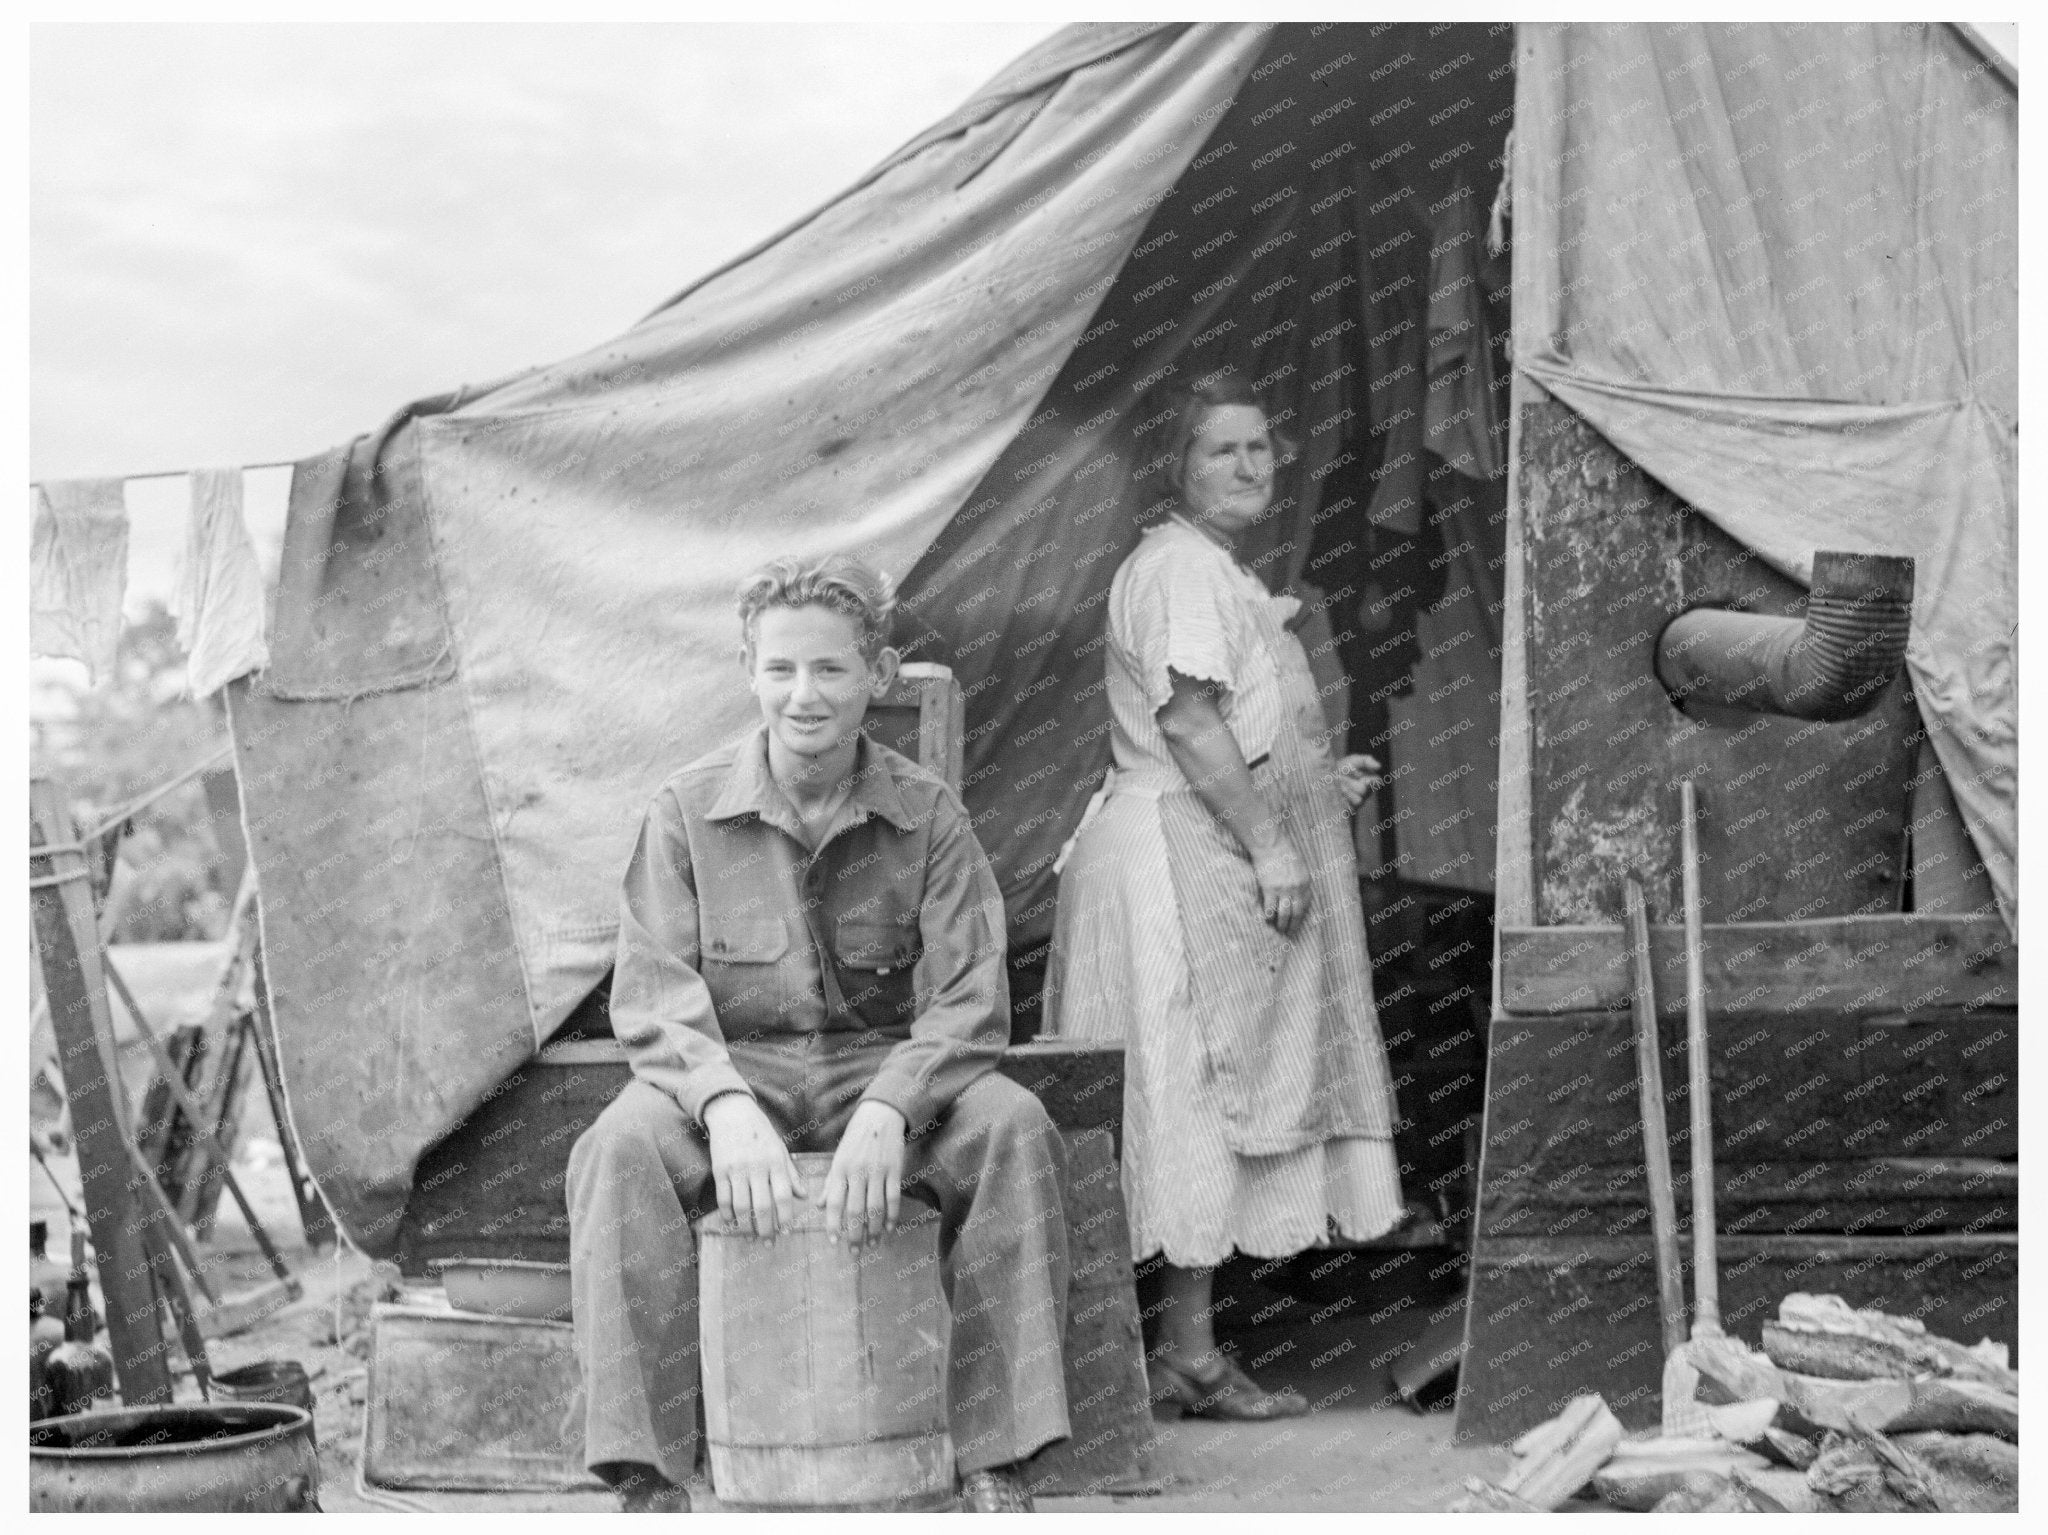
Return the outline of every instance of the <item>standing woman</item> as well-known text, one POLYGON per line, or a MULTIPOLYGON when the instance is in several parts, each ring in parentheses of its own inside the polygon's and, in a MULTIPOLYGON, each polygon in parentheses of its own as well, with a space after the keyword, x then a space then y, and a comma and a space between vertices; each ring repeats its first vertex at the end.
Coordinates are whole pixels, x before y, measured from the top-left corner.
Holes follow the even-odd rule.
POLYGON ((1176 505, 1119 568, 1109 593, 1106 674, 1114 759, 1104 796, 1068 851, 1045 993, 1049 1033, 1126 1045, 1124 1186, 1137 1260, 1163 1253, 1165 1290, 1150 1367, 1154 1392, 1196 1415, 1263 1420, 1307 1411, 1299 1391, 1263 1391, 1214 1341, 1211 1298, 1214 1268, 1234 1251, 1267 1258, 1293 1255, 1329 1237, 1370 1238, 1398 1224, 1403 1208, 1392 1141, 1393 1097, 1375 1011, 1348 815, 1377 783, 1378 762, 1362 754, 1335 761, 1303 647, 1286 626, 1300 602, 1273 595, 1234 555, 1238 543, 1272 506, 1277 454, 1266 411, 1242 375, 1227 369, 1179 398, 1165 460, 1176 505))

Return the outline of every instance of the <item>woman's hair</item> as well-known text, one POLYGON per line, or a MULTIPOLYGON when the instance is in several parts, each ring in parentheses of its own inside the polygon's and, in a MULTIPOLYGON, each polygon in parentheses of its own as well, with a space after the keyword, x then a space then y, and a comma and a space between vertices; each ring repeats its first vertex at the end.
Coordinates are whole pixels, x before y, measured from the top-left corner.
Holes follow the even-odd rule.
MULTIPOLYGON (((1165 502, 1177 502, 1179 480, 1185 457, 1207 412, 1218 407, 1247 406, 1259 409, 1268 419, 1276 472, 1293 457, 1294 444, 1271 427, 1271 410, 1247 376, 1234 365, 1225 365, 1153 396, 1139 423, 1141 438, 1147 445, 1139 468, 1165 502)), ((1171 508, 1163 503, 1152 509, 1159 514, 1171 508)))
POLYGON ((771 607, 794 609, 819 605, 850 618, 858 625, 860 654, 871 664, 888 643, 896 596, 890 579, 861 560, 848 555, 833 555, 811 561, 783 556, 761 567, 742 580, 736 594, 745 643, 750 653, 756 641, 758 614, 771 607))

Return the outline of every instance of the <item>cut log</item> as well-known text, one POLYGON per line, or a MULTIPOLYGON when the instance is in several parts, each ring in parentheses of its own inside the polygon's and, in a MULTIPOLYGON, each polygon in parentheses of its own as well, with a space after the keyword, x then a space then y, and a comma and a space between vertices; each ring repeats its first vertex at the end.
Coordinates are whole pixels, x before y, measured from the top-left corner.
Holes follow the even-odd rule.
POLYGON ((1785 1425, 1798 1430, 1798 1418, 1817 1426, 1847 1432, 1853 1431, 1852 1416, 1876 1432, 1893 1433, 1934 1430, 1962 1433, 1987 1433, 2018 1442, 2018 1397, 1971 1380, 1945 1379, 1842 1381, 1780 1371, 1784 1405, 1792 1411, 1785 1425))
POLYGON ((1534 1453, 1523 1456, 1503 1479, 1500 1489, 1544 1510, 1556 1510, 1593 1477, 1621 1441, 1623 1428, 1597 1392, 1574 1398, 1553 1422, 1560 1425, 1555 1433, 1543 1434, 1540 1428, 1523 1437, 1536 1447, 1534 1453))
POLYGON ((2017 1447, 1992 1435, 1925 1432, 1898 1435, 1891 1440, 1893 1446, 1913 1463, 1923 1484, 1930 1490, 1937 1506, 1947 1512, 2017 1512, 2019 1472, 2017 1447))
POLYGON ((1726 1479, 1736 1471, 1757 1472, 1769 1470, 1769 1462, 1760 1454, 1714 1437, 1629 1440, 1622 1442, 1593 1478, 1594 1489, 1611 1505, 1634 1511, 1651 1511, 1663 1498, 1684 1488, 1692 1476, 1726 1479))
POLYGON ((1913 1378, 1930 1375, 1975 1381, 2008 1392, 2018 1392, 2018 1374, 2006 1367, 1996 1344, 1973 1349, 1930 1333, 1920 1321, 1875 1310, 1851 1308, 1840 1296, 1794 1293, 1781 1301, 1778 1322, 1763 1324, 1763 1350, 1782 1367, 1801 1373, 1835 1379, 1913 1378))

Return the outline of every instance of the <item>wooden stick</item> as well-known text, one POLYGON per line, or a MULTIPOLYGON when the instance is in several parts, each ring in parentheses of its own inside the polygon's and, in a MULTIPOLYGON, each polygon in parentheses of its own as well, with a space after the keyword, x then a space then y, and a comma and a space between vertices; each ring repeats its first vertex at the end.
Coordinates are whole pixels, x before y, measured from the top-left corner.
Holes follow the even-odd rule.
POLYGON ((1575 1397, 1558 1417, 1559 1432, 1533 1454, 1523 1457, 1498 1484, 1501 1491, 1546 1510, 1554 1510, 1571 1497, 1606 1464, 1622 1440, 1623 1428, 1598 1392, 1575 1397))
POLYGON ((323 1198, 303 1162, 288 1109, 278 1057, 261 934, 253 850, 243 879, 251 898, 242 911, 256 1009, 251 1016, 251 1033, 273 1120, 300 1216, 305 1243, 310 1249, 333 1244, 337 1238, 323 1198))
POLYGON ((210 1304, 217 1302, 217 1297, 201 1268, 199 1260, 183 1225, 172 1208, 153 1170, 140 1150, 130 1143, 127 1148, 142 1187, 150 1194, 151 1202, 168 1225, 170 1240, 191 1276, 210 1304))
POLYGON ((1692 779, 1681 783, 1684 915, 1686 955, 1689 1096, 1691 1146, 1694 1271, 1693 1338, 1721 1333, 1718 1283, 1710 1061, 1708 1055, 1696 794, 1692 779))
POLYGON ((174 1098, 192 1123, 195 1131, 207 1141, 216 1159, 226 1186, 237 1202, 263 1255, 279 1279, 296 1285, 295 1278, 259 1220, 233 1172, 230 1153, 206 1119, 204 1110, 198 1105, 161 1042, 145 1018, 137 1002, 109 956, 105 969, 107 976, 136 1021, 174 1098))
POLYGON ((1625 884, 1627 915, 1633 947, 1634 979, 1633 1003, 1640 1104, 1664 1347, 1667 1356, 1685 1343, 1687 1334, 1676 1228, 1676 1212, 1665 1113, 1658 1028, 1646 908, 1640 882, 1631 874, 1625 884))

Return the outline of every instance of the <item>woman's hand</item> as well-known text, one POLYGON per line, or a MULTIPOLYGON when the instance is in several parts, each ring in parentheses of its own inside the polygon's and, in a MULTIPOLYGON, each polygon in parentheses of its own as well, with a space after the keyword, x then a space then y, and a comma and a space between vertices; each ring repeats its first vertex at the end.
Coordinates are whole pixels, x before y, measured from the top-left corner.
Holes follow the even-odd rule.
POLYGON ((1377 790, 1384 781, 1379 760, 1369 754, 1358 753, 1345 756, 1337 764, 1336 772, 1338 785, 1350 809, 1356 810, 1366 797, 1377 790))
POLYGON ((719 1208, 733 1232, 773 1238, 778 1228, 793 1223, 796 1201, 807 1193, 789 1152, 758 1103, 748 1093, 731 1091, 711 1099, 703 1112, 719 1208))
POLYGON ((1262 910, 1266 920, 1284 937, 1292 937, 1308 912, 1310 901, 1310 878, 1307 866, 1288 831, 1282 826, 1269 844, 1253 855, 1253 868, 1259 887, 1262 910))
POLYGON ((876 1240, 897 1225, 900 1208, 900 1188, 905 1159, 906 1122, 902 1114, 888 1104, 870 1098, 859 1103, 836 1150, 823 1190, 815 1202, 824 1208, 826 1228, 836 1243, 843 1227, 849 1241, 876 1240))

